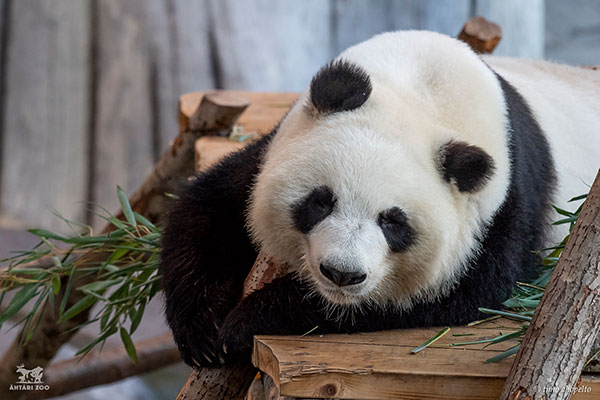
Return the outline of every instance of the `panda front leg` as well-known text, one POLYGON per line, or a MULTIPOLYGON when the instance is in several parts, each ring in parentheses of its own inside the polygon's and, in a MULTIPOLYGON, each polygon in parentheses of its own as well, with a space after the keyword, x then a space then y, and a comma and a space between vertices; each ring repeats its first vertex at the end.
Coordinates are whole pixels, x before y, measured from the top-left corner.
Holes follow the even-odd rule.
POLYGON ((245 228, 245 210, 254 178, 258 172, 263 152, 274 134, 270 134, 251 144, 195 178, 183 188, 167 213, 162 241, 161 268, 163 276, 163 289, 166 305, 165 314, 183 359, 188 364, 194 366, 216 365, 218 361, 217 343, 219 329, 225 318, 238 302, 242 292, 243 283, 252 266, 257 254, 245 228))
POLYGON ((319 295, 311 293, 307 285, 296 279, 292 273, 275 280, 244 298, 229 314, 222 325, 219 332, 219 358, 221 363, 228 363, 250 356, 253 344, 253 336, 260 334, 284 335, 305 333, 318 326, 320 332, 334 332, 339 330, 326 316, 324 304, 319 295))

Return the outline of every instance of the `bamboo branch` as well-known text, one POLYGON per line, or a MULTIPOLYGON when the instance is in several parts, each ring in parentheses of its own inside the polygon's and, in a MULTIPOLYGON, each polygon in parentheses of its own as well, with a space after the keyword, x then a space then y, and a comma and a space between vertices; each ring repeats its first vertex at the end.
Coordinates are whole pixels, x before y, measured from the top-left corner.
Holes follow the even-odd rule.
MULTIPOLYGON (((149 219, 156 221, 165 210, 167 196, 164 194, 174 192, 178 184, 194 173, 194 144, 197 138, 206 134, 216 134, 223 131, 229 125, 229 130, 248 104, 246 100, 234 99, 216 92, 205 95, 194 114, 195 125, 179 134, 168 150, 164 152, 156 167, 130 199, 132 209, 149 219)), ((35 366, 46 367, 58 349, 72 337, 77 331, 76 327, 88 320, 89 309, 78 315, 75 319, 62 322, 57 322, 58 309, 64 293, 62 290, 55 299, 55 308, 44 307, 42 311, 43 315, 40 324, 26 346, 20 346, 21 332, 3 357, 0 366, 0 399, 17 399, 22 397, 22 393, 7 390, 14 377, 14 366, 22 363, 35 366)), ((85 294, 76 290, 72 290, 67 303, 67 309, 81 299, 85 294)), ((97 253, 90 256, 89 260, 84 257, 81 263, 103 261, 109 253, 97 253)), ((74 289, 93 280, 93 276, 83 279, 76 278, 74 289)), ((107 226, 103 231, 109 231, 113 227, 107 226)), ((67 285, 60 285, 63 289, 67 285)))
POLYGON ((513 400, 520 399, 569 399, 573 393, 585 362, 600 328, 600 171, 592 187, 561 257, 527 331, 507 378, 501 398, 513 400))
POLYGON ((98 385, 111 383, 132 376, 152 371, 180 361, 180 355, 170 332, 156 337, 136 342, 137 364, 133 364, 126 352, 122 347, 109 348, 91 353, 82 358, 76 357, 53 364, 46 370, 44 382, 50 389, 46 391, 37 391, 29 392, 25 398, 29 400, 61 396, 73 392, 98 385))

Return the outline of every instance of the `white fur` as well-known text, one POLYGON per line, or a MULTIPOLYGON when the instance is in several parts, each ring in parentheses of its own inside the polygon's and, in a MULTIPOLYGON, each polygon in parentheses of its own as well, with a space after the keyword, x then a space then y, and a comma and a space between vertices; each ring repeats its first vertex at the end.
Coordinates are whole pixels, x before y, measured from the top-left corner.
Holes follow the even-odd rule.
MULTIPOLYGON (((358 109, 315 118, 307 109, 309 93, 304 93, 283 122, 267 153, 263 168, 257 179, 249 209, 248 221, 255 241, 269 253, 295 267, 298 272, 334 303, 360 303, 366 299, 408 307, 415 298, 431 298, 444 294, 462 275, 467 260, 477 251, 477 240, 505 199, 510 176, 510 162, 508 156, 506 107, 500 86, 492 71, 463 43, 440 34, 420 31, 404 31, 379 35, 344 52, 339 57, 360 65, 371 78, 373 90, 368 100, 358 109), (495 169, 490 181, 478 192, 466 194, 444 181, 436 167, 438 148, 451 140, 464 141, 482 148, 494 159, 495 169), (305 236, 294 228, 290 208, 315 188, 323 185, 329 186, 338 198, 335 211, 305 236), (394 206, 402 208, 418 236, 418 242, 403 253, 391 253, 376 222, 379 212, 394 206), (318 264, 331 257, 368 274, 365 283, 342 288, 335 286, 320 274, 318 264)), ((554 133, 570 119, 546 114, 545 92, 526 82, 523 94, 537 95, 532 104, 545 129, 550 123, 554 133)), ((513 71, 505 77, 520 90, 519 61, 488 60, 502 74, 513 71)), ((598 106, 578 126, 582 139, 589 135, 588 122, 600 126, 598 106)), ((563 108, 581 102, 573 88, 573 94, 562 104, 563 108)), ((585 167, 598 168, 598 162, 587 158, 585 167)), ((554 150, 563 144, 561 140, 550 138, 554 150)), ((558 168, 567 156, 557 155, 558 168)), ((533 72, 528 70, 522 75, 532 77, 533 72)), ((572 165, 579 172, 582 165, 572 165)), ((584 177, 594 176, 593 170, 584 177)))
MULTIPOLYGON (((582 68, 536 60, 515 59, 489 56, 484 60, 516 88, 524 96, 548 139, 558 176, 558 184, 553 204, 568 210, 574 210, 578 204, 567 203, 570 198, 587 193, 600 167, 600 72, 582 68)), ((554 230, 551 240, 558 241, 565 235, 567 226, 563 225, 554 230)))

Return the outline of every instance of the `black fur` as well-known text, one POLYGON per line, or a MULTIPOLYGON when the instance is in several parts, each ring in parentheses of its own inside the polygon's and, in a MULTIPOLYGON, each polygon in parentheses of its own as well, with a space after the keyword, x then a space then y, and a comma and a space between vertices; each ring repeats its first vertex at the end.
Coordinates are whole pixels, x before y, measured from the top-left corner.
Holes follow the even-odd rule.
POLYGON ((439 162, 442 175, 444 179, 448 182, 454 181, 461 192, 474 192, 483 187, 485 183, 491 176, 494 170, 494 164, 492 159, 482 148, 462 142, 453 141, 443 146, 439 152, 439 162))
POLYGON ((245 210, 254 177, 258 172, 262 153, 274 134, 270 134, 201 174, 182 189, 167 215, 162 242, 162 257, 163 287, 166 300, 166 316, 184 360, 189 366, 216 362, 218 329, 229 312, 234 308, 240 297, 244 278, 248 273, 257 255, 245 227, 245 210))
POLYGON ((366 102, 372 90, 370 78, 364 70, 358 66, 352 63, 342 60, 338 60, 331 63, 322 68, 315 76, 312 80, 310 86, 310 95, 311 101, 316 110, 326 114, 344 111, 350 111, 359 107, 366 102))
POLYGON ((315 189, 304 199, 299 203, 293 207, 292 213, 295 226, 299 231, 305 234, 309 233, 313 227, 323 220, 332 213, 336 202, 336 198, 328 186, 322 186, 315 189))
POLYGON ((367 331, 422 326, 463 324, 481 317, 478 307, 499 307, 509 294, 516 280, 531 278, 537 261, 534 251, 541 246, 554 178, 554 172, 548 144, 525 101, 511 85, 498 76, 506 99, 510 124, 511 180, 506 200, 494 218, 482 243, 481 250, 470 262, 468 272, 447 297, 431 303, 419 302, 409 311, 403 312, 390 307, 372 305, 338 318, 329 317, 324 310, 324 300, 317 295, 310 295, 307 286, 290 275, 278 279, 238 303, 242 285, 256 255, 244 226, 244 213, 253 180, 261 162, 261 153, 268 144, 268 137, 239 152, 205 173, 185 188, 169 214, 163 240, 164 246, 162 262, 167 317, 184 360, 189 364, 211 365, 249 356, 253 334, 301 334, 319 325, 318 333, 367 331))
POLYGON ((378 217, 378 223, 392 252, 400 252, 406 250, 406 248, 415 242, 416 238, 416 233, 409 224, 406 214, 399 207, 393 207, 380 213, 378 217))

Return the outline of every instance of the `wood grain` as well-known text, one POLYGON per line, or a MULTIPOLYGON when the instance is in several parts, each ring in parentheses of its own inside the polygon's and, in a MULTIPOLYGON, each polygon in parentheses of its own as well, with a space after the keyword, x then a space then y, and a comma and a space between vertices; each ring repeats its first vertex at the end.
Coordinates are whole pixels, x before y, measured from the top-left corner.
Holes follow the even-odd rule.
MULTIPOLYGON (((515 328, 518 324, 511 321, 504 320, 489 325, 477 327, 453 327, 451 331, 431 346, 416 354, 411 354, 411 350, 433 336, 440 328, 418 329, 364 333, 349 335, 313 335, 305 337, 256 336, 253 357, 253 364, 272 377, 275 385, 283 396, 298 397, 329 397, 343 399, 497 399, 512 362, 510 358, 497 363, 485 364, 487 359, 516 344, 515 340, 482 349, 482 345, 449 348, 448 344, 485 339, 515 328), (457 337, 451 335, 472 333, 474 335, 457 337)), ((581 393, 575 399, 592 399, 594 394, 600 392, 600 381, 585 376, 582 382, 592 388, 591 394, 581 393)))
MULTIPOLYGON (((146 4, 143 0, 122 1, 116 0, 98 0, 98 48, 97 52, 98 90, 96 94, 95 156, 93 196, 92 200, 111 212, 119 208, 116 191, 117 184, 130 193, 140 186, 145 176, 151 172, 154 164, 152 141, 152 109, 150 88, 148 84, 150 76, 149 49, 145 27, 144 12, 146 4)), ((97 225, 104 222, 97 219, 97 225)))
POLYGON ((2 212, 28 225, 42 226, 65 231, 67 226, 50 212, 50 208, 56 208, 68 218, 82 221, 86 207, 84 203, 87 173, 86 151, 87 147, 87 64, 89 31, 88 26, 90 7, 88 1, 66 2, 58 0, 39 1, 35 0, 12 1, 12 6, 6 56, 5 84, 2 138, 2 185, 1 196, 2 212))

